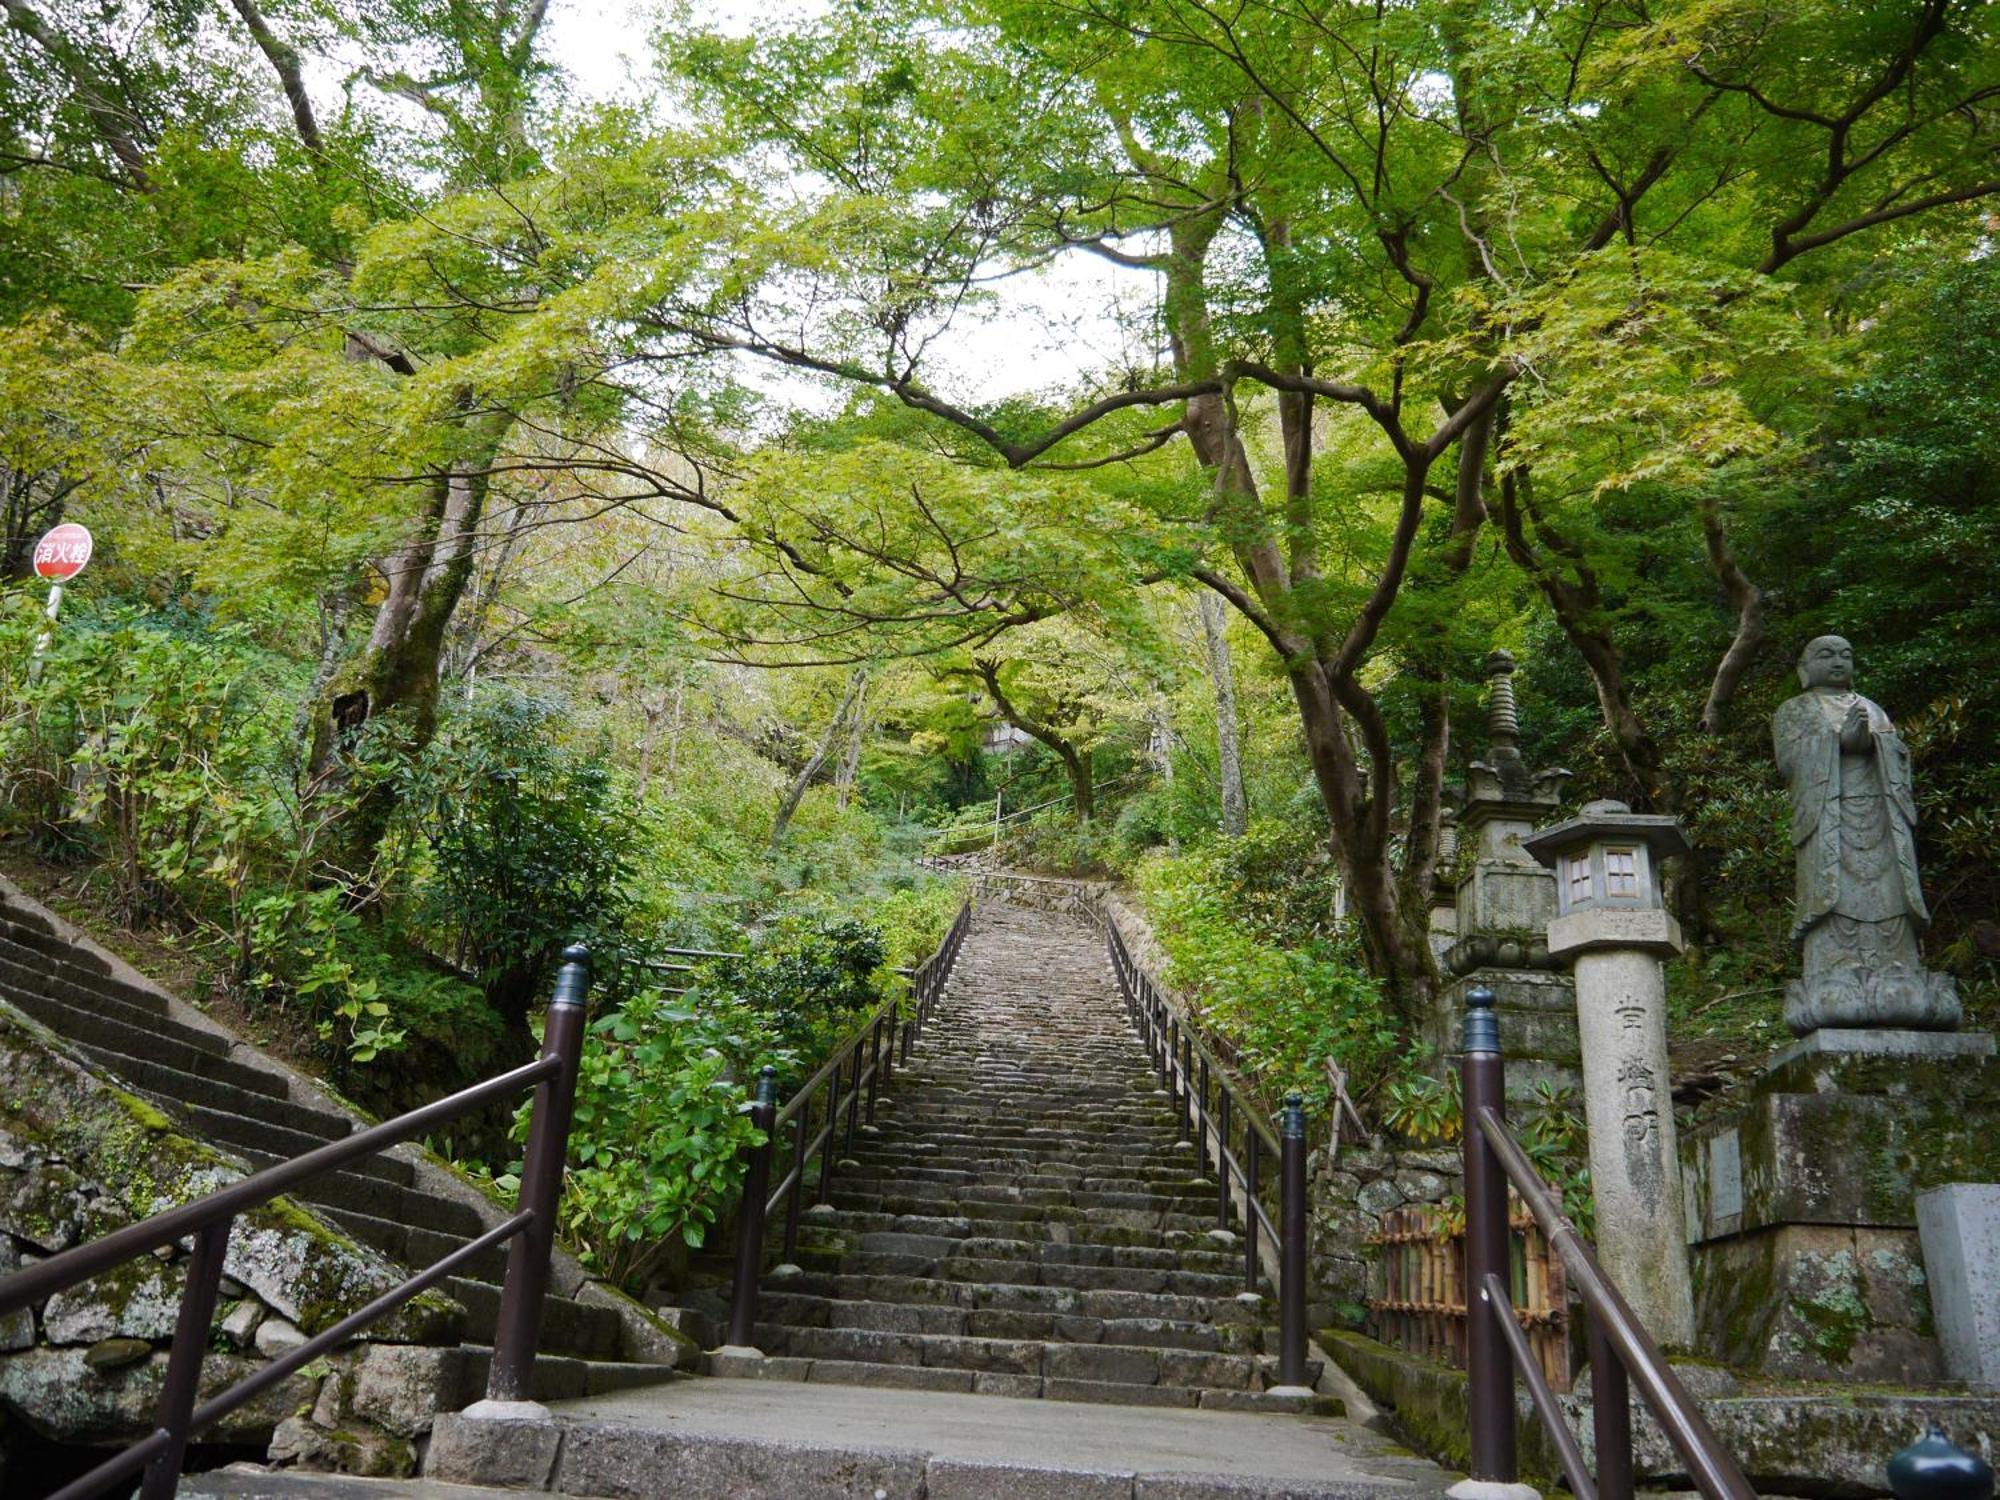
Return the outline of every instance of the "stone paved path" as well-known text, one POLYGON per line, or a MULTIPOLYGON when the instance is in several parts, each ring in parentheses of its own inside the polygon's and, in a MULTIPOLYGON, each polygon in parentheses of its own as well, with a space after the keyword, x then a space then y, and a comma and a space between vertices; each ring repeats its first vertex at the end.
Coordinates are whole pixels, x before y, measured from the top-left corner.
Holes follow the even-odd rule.
POLYGON ((719 1357, 715 1373, 938 1391, 1183 1407, 1266 1407, 1296 1398, 1262 1396, 1276 1381, 1276 1336, 1267 1282, 1248 1289, 1238 1234, 1216 1228, 1215 1185, 1202 1177, 1117 992, 1099 932, 1079 919, 1003 904, 981 907, 939 1010, 906 1071, 897 1072, 874 1134, 858 1141, 851 1162, 836 1171, 830 1200, 807 1213, 798 1275, 767 1278, 759 1304, 758 1362, 719 1357))

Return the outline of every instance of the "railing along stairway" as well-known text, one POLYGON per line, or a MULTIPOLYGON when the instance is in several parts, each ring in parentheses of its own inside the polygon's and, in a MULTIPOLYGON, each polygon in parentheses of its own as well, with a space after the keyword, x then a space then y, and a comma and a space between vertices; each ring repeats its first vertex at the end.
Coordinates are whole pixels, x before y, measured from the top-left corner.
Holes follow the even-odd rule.
POLYGON ((541 1057, 445 1098, 248 1176, 226 1187, 0 1278, 0 1319, 192 1236, 193 1244, 153 1432, 50 1496, 50 1500, 86 1500, 144 1471, 140 1500, 167 1500, 175 1493, 189 1440, 305 1366, 329 1354, 494 1245, 510 1244, 488 1386, 491 1400, 518 1401, 530 1399, 587 1012, 589 954, 575 945, 565 951, 549 1006, 541 1057), (535 1090, 517 1213, 200 1405, 196 1405, 234 1219, 323 1175, 372 1159, 386 1150, 532 1086, 535 1090))
POLYGON ((1245 1291, 1257 1291, 1267 1246, 1275 1260, 1278 1300, 1280 1389, 1304 1385, 1307 1360, 1306 1296, 1307 1226, 1305 1120, 1301 1096, 1286 1097, 1275 1127, 1199 1036, 1180 1006, 1135 959, 1108 908, 1093 900, 1088 907, 1105 932, 1108 954, 1129 1013, 1153 1060, 1161 1087, 1169 1092, 1183 1138, 1192 1140, 1200 1174, 1216 1179, 1216 1228, 1229 1230, 1233 1211, 1242 1214, 1245 1291), (1262 1200, 1262 1164, 1268 1155, 1279 1167, 1278 1221, 1274 1224, 1262 1200), (1232 1132, 1240 1141, 1240 1155, 1232 1143, 1232 1132))
POLYGON ((1750 1500, 1755 1494, 1742 1470, 1593 1253, 1591 1246, 1563 1212, 1560 1194, 1545 1181, 1505 1121, 1504 1070, 1493 990, 1477 986, 1468 991, 1461 1076, 1465 1116, 1466 1284, 1470 1290, 1467 1326, 1470 1468, 1473 1480, 1510 1484, 1519 1480, 1513 1379, 1517 1367, 1576 1500, 1631 1500, 1634 1481, 1631 1388, 1635 1384, 1697 1490, 1710 1500, 1750 1500), (1592 1474, 1521 1327, 1512 1299, 1508 1270, 1508 1193, 1510 1185, 1533 1216, 1587 1309, 1596 1471, 1592 1474))
POLYGON ((816 1204, 828 1201, 836 1163, 835 1138, 844 1134, 844 1152, 851 1155, 859 1123, 874 1124, 881 1087, 909 1057, 945 990, 971 922, 972 902, 963 903, 937 949, 907 975, 911 985, 909 1016, 902 1015, 903 997, 891 997, 870 1013, 781 1108, 776 1101, 776 1069, 763 1067, 750 1116, 764 1138, 749 1150, 740 1204, 727 1347, 743 1351, 753 1344, 769 1217, 783 1209, 782 1264, 795 1261, 807 1176, 817 1158, 816 1204), (770 1182, 778 1139, 789 1131, 791 1140, 787 1170, 774 1187, 770 1182))

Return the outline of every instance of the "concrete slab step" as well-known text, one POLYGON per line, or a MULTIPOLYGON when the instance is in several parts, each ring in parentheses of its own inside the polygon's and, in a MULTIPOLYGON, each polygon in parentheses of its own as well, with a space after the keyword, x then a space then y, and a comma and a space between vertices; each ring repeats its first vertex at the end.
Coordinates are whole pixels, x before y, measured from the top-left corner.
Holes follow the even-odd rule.
POLYGON ((426 1459, 427 1479, 512 1486, 578 1496, 726 1496, 733 1500, 1215 1500, 1435 1500, 1454 1477, 1339 1417, 1199 1408, 1200 1393, 1160 1391, 1157 1408, 1097 1403, 1080 1383, 1050 1401, 986 1390, 943 1390, 885 1386, 880 1372, 859 1372, 868 1386, 814 1377, 815 1365, 801 1379, 680 1382, 652 1389, 555 1403, 549 1420, 511 1423, 470 1413, 441 1418, 426 1459))

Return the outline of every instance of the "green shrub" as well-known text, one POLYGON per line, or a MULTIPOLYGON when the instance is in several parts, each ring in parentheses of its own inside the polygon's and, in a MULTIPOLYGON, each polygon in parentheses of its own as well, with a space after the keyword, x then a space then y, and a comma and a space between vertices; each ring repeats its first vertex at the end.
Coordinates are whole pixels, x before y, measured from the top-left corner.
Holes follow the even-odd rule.
POLYGON ((0 612, 0 757, 11 814, 44 845, 95 856, 115 909, 124 917, 190 911, 242 881, 259 845, 276 836, 277 811, 270 796, 276 756, 272 727, 245 686, 260 665, 243 632, 229 629, 194 636, 148 621, 137 609, 71 610, 37 662, 33 646, 45 627, 33 600, 17 593, 0 612))
POLYGON ((599 758, 576 753, 557 738, 563 707, 550 700, 504 691, 483 696, 451 719, 402 778, 401 817, 423 856, 413 878, 412 916, 462 967, 476 974, 491 1003, 503 1016, 522 1023, 560 950, 575 939, 587 940, 605 961, 621 941, 629 900, 627 889, 639 835, 638 818, 599 758))
POLYGON ((884 962, 880 980, 885 983, 892 978, 901 981, 898 971, 918 965, 937 950, 965 898, 959 882, 944 880, 927 880, 892 892, 875 903, 870 912, 870 923, 880 931, 884 950, 884 962))
POLYGON ((1138 890, 1169 963, 1163 980, 1195 998, 1202 1023, 1232 1047, 1245 1074, 1269 1104, 1296 1090, 1314 1111, 1323 1110, 1331 1093, 1325 1063, 1338 1061, 1357 1096, 1366 1095, 1399 1070, 1405 1044, 1376 982, 1367 973, 1357 947, 1332 919, 1329 883, 1315 858, 1275 824, 1258 822, 1243 840, 1221 840, 1175 857, 1155 854, 1138 867, 1138 890))
MULTIPOLYGON (((649 991, 632 997, 591 1025, 582 1060, 570 1147, 571 1166, 560 1210, 563 1230, 592 1270, 638 1294, 679 1245, 698 1247, 739 1186, 744 1150, 762 1139, 747 1115, 746 1079, 753 1060, 773 1056, 767 1028, 749 1008, 712 995, 699 1002, 649 991)), ((516 1119, 515 1139, 525 1140, 531 1114, 525 1106, 516 1119)), ((505 1191, 517 1190, 519 1176, 511 1173, 497 1182, 505 1191)))
POLYGON ((854 919, 819 916, 789 916, 776 920, 746 955, 708 961, 697 968, 684 998, 693 1009, 741 1006, 756 1016, 779 1057, 749 1059, 753 1064, 777 1060, 784 1083, 796 1082, 798 1060, 818 1060, 848 1033, 859 1014, 882 998, 878 976, 887 955, 881 935, 871 927, 854 919))

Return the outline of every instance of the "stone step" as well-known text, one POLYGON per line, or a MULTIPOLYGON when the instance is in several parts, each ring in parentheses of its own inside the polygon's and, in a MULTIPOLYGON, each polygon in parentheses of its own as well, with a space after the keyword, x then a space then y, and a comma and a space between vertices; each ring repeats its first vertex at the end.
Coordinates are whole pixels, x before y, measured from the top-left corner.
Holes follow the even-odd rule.
MULTIPOLYGON (((545 1402, 577 1399, 669 1384, 694 1378, 675 1366, 635 1361, 596 1359, 553 1351, 537 1353, 533 1383, 534 1399, 545 1402)), ((490 1345, 469 1344, 463 1347, 464 1359, 458 1397, 459 1406, 469 1405, 485 1397, 492 1356, 490 1345)))
POLYGON ((171 1007, 162 995, 114 976, 109 966, 93 954, 40 927, 20 920, 20 914, 10 908, 0 923, 0 959, 22 964, 39 972, 53 972, 75 984, 138 1009, 148 1010, 165 1018, 171 1007))
POLYGON ((1206 1318, 1094 1317, 1053 1312, 916 1303, 884 1302, 765 1294, 758 1299, 759 1327, 857 1329, 877 1332, 957 1335, 983 1339, 1034 1340, 1044 1343, 1094 1343, 1246 1353, 1266 1352, 1264 1330, 1248 1308, 1231 1308, 1245 1315, 1238 1320, 1210 1321, 1206 1318))
MULTIPOLYGON (((622 1325, 612 1309, 581 1304, 551 1293, 545 1297, 541 1331, 541 1343, 557 1353, 615 1359, 622 1346, 622 1325)), ((501 1288, 491 1283, 459 1277, 447 1277, 442 1286, 444 1291, 468 1310, 467 1335, 470 1340, 490 1343, 495 1331, 501 1296, 501 1288)))
POLYGON ((891 1232, 861 1234, 841 1258, 856 1259, 879 1255, 934 1263, 946 1259, 973 1259, 1092 1266, 1132 1266, 1161 1269, 1200 1270, 1227 1274, 1241 1266, 1241 1257, 1211 1248, 1082 1244, 1051 1240, 991 1237, 962 1237, 891 1232))
POLYGON ((1132 1215, 1129 1223, 1079 1209, 1056 1208, 1034 1218, 1001 1218, 984 1215, 940 1216, 837 1209, 833 1214, 805 1219, 801 1232, 802 1241, 826 1234, 854 1235, 887 1232, 940 1235, 957 1239, 990 1238, 1115 1246, 1182 1247, 1240 1253, 1240 1240, 1234 1231, 1224 1231, 1220 1240, 1210 1215, 1187 1227, 1160 1227, 1157 1215, 1132 1215))
POLYGON ((1210 1180, 1192 1174, 1190 1162, 1164 1160, 1157 1165, 1128 1164, 1116 1170, 1055 1162, 1036 1162, 990 1158, 949 1165, 949 1160, 898 1162, 891 1153, 863 1149, 853 1154, 854 1167, 841 1168, 841 1175, 851 1182, 909 1181, 1101 1191, 1194 1193, 1213 1191, 1210 1180))
MULTIPOLYGON (((219 1082, 263 1099, 289 1100, 289 1086, 284 1076, 237 1060, 234 1056, 168 1043, 156 1036, 137 1037, 134 1033, 129 1044, 143 1043, 145 1050, 142 1060, 172 1068, 176 1072, 219 1082)), ((115 1043, 96 1044, 78 1039, 78 1046, 117 1071, 130 1054, 115 1043)))
POLYGON ((0 962, 0 993, 36 1018, 67 1035, 70 1030, 62 1018, 72 1014, 97 1020, 103 1029, 89 1040, 116 1047, 135 1038, 158 1039, 199 1051, 226 1055, 230 1046, 224 1037, 187 1026, 161 1015, 135 1008, 120 1000, 86 991, 57 977, 36 975, 0 962))
MULTIPOLYGON (((0 984, 0 995, 45 1026, 81 1046, 95 1046, 125 1054, 139 1048, 149 1058, 184 1072, 205 1073, 214 1068, 230 1069, 240 1066, 228 1059, 226 1046, 195 1045, 164 1034, 155 1034, 53 998, 39 991, 26 991, 0 984)), ((234 1076, 224 1071, 225 1080, 234 1076)))
MULTIPOLYGON (((897 1389, 895 1368, 801 1360, 792 1381, 698 1381, 556 1404, 547 1420, 505 1421, 501 1414, 465 1413, 440 1419, 425 1460, 429 1480, 553 1491, 574 1496, 729 1496, 736 1500, 1374 1500, 1437 1500, 1453 1477, 1330 1413, 1277 1417, 1298 1405, 1212 1392, 1216 1409, 1196 1410, 1203 1393, 1151 1386, 1153 1410, 1135 1404, 1132 1388, 1098 1388, 1090 1382, 1034 1382, 1044 1400, 1008 1399, 1034 1378, 911 1369, 899 1378, 970 1377, 972 1389, 897 1389)), ((263 1490, 224 1488, 215 1500, 245 1500, 263 1490)), ((321 1500, 311 1492, 278 1489, 272 1500, 321 1500)))
POLYGON ((836 1273, 804 1272, 791 1277, 767 1281, 767 1286, 782 1289, 762 1294, 834 1301, 954 1307, 970 1310, 1005 1310, 1100 1319, 1159 1318, 1207 1322, 1268 1321, 1275 1309, 1261 1296, 1234 1291, 1223 1296, 1137 1292, 1123 1289, 1055 1286, 1038 1283, 957 1283, 934 1278, 858 1276, 836 1273))
MULTIPOLYGON (((327 1144, 332 1137, 279 1125, 226 1110, 193 1103, 176 1103, 175 1110, 183 1117, 190 1132, 238 1154, 251 1150, 285 1159, 301 1156, 327 1144)), ((411 1182, 414 1173, 409 1164, 395 1158, 377 1155, 352 1164, 347 1171, 401 1185, 411 1182)))
MULTIPOLYGON (((842 1329, 766 1327, 758 1328, 760 1358, 718 1353, 706 1358, 706 1372, 723 1378, 812 1379, 913 1389, 983 1390, 1021 1397, 1197 1405, 1200 1391, 1258 1393, 1278 1383, 1276 1357, 1168 1347, 1050 1342, 842 1329)), ((1307 1361, 1308 1384, 1318 1379, 1318 1361, 1307 1361)))
MULTIPOLYGON (((306 1203, 347 1209, 380 1218, 457 1235, 461 1240, 481 1233, 481 1221, 471 1208, 450 1199, 411 1189, 384 1175, 341 1170, 315 1177, 294 1195, 306 1203)), ((237 1153, 256 1170, 287 1159, 255 1148, 241 1148, 237 1153)), ((392 1158, 378 1157, 373 1161, 388 1164, 386 1171, 408 1167, 392 1158)))
POLYGON ((973 1200, 1059 1204, 1076 1194, 1172 1199, 1209 1196, 1213 1191, 1208 1181, 1194 1176, 1191 1155, 1181 1176, 1159 1182, 1099 1175, 1072 1182, 1056 1176, 1035 1182, 1033 1173, 955 1174, 948 1168, 935 1169, 935 1176, 915 1170, 905 1173, 884 1166, 864 1167, 859 1157, 844 1158, 855 1165, 842 1167, 836 1175, 863 1191, 884 1191, 892 1188, 907 1193, 966 1196, 973 1200))
MULTIPOLYGON (((324 1207, 321 1211, 361 1241, 417 1271, 435 1263, 465 1244, 469 1236, 446 1234, 344 1208, 324 1207)), ((506 1246, 492 1246, 461 1266, 457 1273, 465 1278, 499 1285, 504 1278, 507 1255, 506 1246)))
POLYGON ((175 1103, 197 1105, 245 1117, 265 1119, 271 1123, 329 1140, 343 1138, 352 1132, 349 1118, 302 1105, 266 1092, 249 1090, 232 1081, 186 1072, 146 1058, 130 1056, 107 1048, 86 1046, 81 1050, 146 1094, 175 1103))
POLYGON ((1158 1293, 1214 1298, 1232 1296, 1241 1288, 1241 1274, 1167 1268, 1071 1264, 1056 1262, 995 1260, 958 1256, 937 1259, 856 1254, 841 1257, 820 1269, 835 1275, 931 1280, 974 1285, 1036 1285, 1158 1293))
POLYGON ((1213 1194, 1104 1193, 1084 1190, 1024 1189, 1001 1185, 970 1184, 963 1186, 914 1182, 853 1183, 836 1172, 828 1192, 833 1208, 879 1212, 929 1214, 942 1217, 1041 1217, 1049 1210, 1130 1211, 1156 1216, 1178 1215, 1189 1222, 1173 1227, 1188 1227, 1212 1221, 1216 1202, 1213 1194))

